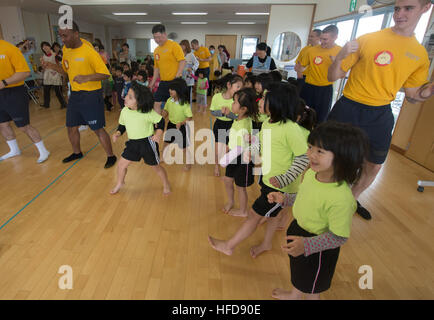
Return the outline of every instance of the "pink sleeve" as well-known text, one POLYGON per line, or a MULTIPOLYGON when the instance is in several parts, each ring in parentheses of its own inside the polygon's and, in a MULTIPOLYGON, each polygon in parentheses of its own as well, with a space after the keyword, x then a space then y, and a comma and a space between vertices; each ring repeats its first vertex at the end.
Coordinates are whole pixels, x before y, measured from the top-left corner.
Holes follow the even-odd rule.
POLYGON ((209 88, 209 84, 207 80, 206 82, 206 86, 205 89, 208 89, 209 88))

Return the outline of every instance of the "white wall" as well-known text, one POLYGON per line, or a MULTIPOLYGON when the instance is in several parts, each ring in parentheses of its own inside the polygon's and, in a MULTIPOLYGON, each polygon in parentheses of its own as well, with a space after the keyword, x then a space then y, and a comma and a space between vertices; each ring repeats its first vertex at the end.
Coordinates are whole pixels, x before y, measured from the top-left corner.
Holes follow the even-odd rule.
POLYGON ((25 33, 22 16, 20 8, 16 7, 0 7, 0 23, 2 30, 4 40, 5 40, 15 45, 19 42, 25 39, 25 33))
POLYGON ((34 37, 36 42, 36 51, 39 52, 40 50, 40 45, 42 41, 46 41, 52 44, 53 38, 52 40, 51 32, 49 26, 49 15, 46 13, 36 13, 28 12, 23 10, 22 13, 24 26, 26 37, 34 37))
MULTIPOLYGON (((197 39, 201 44, 205 44, 205 35, 237 35, 237 52, 236 57, 240 57, 241 45, 241 37, 245 35, 260 35, 263 42, 266 38, 267 30, 267 25, 223 25, 209 24, 207 25, 166 25, 166 33, 170 33, 174 32, 179 36, 174 40, 178 42, 184 39, 190 40, 197 39)), ((138 38, 140 39, 145 38, 149 39, 152 38, 152 25, 129 25, 121 28, 121 34, 120 38, 138 38)))
MULTIPOLYGON (((270 12, 270 21, 268 29, 267 41, 270 46, 271 47, 276 36, 282 32, 291 31, 296 33, 300 37, 302 46, 303 47, 307 45, 307 41, 310 30, 314 6, 312 5, 272 5, 270 12)), ((294 64, 292 61, 285 64, 294 64)), ((277 61, 278 65, 282 66, 282 64, 277 61)))

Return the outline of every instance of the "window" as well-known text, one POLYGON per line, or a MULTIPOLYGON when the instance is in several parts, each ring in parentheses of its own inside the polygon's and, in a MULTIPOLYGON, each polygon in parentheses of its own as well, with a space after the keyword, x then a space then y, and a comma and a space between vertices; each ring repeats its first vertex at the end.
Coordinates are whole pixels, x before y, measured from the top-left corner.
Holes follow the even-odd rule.
POLYGON ((241 59, 245 60, 249 60, 253 55, 256 51, 256 47, 259 41, 259 37, 243 37, 242 40, 242 46, 241 59))
POLYGON ((352 20, 348 20, 339 22, 337 23, 337 27, 339 31, 338 40, 337 38, 336 44, 340 46, 344 46, 347 42, 351 40, 351 38, 353 30, 355 20, 353 18, 352 20))
POLYGON ((153 53, 154 51, 158 46, 158 45, 155 41, 155 40, 151 38, 150 41, 150 52, 153 53))
POLYGON ((365 34, 375 32, 381 30, 382 24, 383 24, 384 14, 380 14, 382 15, 377 15, 368 17, 364 17, 359 20, 359 24, 357 29, 356 38, 357 38, 365 34))

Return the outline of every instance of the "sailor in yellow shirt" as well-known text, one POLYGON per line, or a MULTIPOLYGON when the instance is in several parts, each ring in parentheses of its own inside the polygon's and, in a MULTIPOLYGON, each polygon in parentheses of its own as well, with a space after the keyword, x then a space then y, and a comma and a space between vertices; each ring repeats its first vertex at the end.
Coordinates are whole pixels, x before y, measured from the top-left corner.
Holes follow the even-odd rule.
POLYGON ((46 161, 50 153, 46 149, 39 133, 35 128, 30 125, 29 110, 29 100, 27 92, 24 86, 24 81, 30 74, 30 70, 24 57, 20 50, 15 46, 3 40, 0 40, 0 132, 5 139, 10 149, 10 152, 0 157, 0 161, 2 161, 21 154, 14 131, 10 125, 10 121, 14 121, 17 127, 29 137, 38 149, 40 156, 37 162, 40 163, 46 161))
POLYGON ((101 81, 109 78, 110 74, 99 53, 94 50, 92 46, 82 41, 79 36, 79 27, 74 21, 72 28, 59 29, 59 34, 64 44, 62 63, 61 67, 54 64, 47 63, 44 68, 53 69, 67 76, 71 85, 71 94, 68 102, 66 118, 66 123, 69 139, 72 145, 73 153, 63 160, 64 164, 83 157, 80 144, 80 134, 78 129, 80 125, 88 125, 97 136, 107 155, 107 160, 104 167, 109 168, 115 164, 116 158, 113 153, 110 138, 104 128, 105 121, 103 95, 101 87, 101 81))
POLYGON ((308 72, 302 89, 300 95, 305 101, 307 105, 315 110, 317 114, 317 122, 319 123, 324 122, 330 110, 333 96, 333 83, 327 79, 328 68, 333 63, 331 56, 336 56, 340 50, 342 48, 334 43, 338 36, 338 29, 335 25, 330 25, 323 30, 320 38, 321 44, 314 47, 310 48, 302 58, 300 62, 301 67, 300 71, 304 71, 304 68, 308 68, 308 72))
POLYGON ((310 33, 308 37, 308 44, 306 47, 302 48, 296 60, 296 63, 295 70, 297 73, 297 81, 300 92, 305 82, 306 75, 308 71, 307 67, 304 71, 301 71, 302 68, 300 64, 301 61, 306 54, 309 49, 318 45, 320 45, 320 37, 322 33, 323 32, 319 29, 315 29, 310 32, 310 33))
POLYGON ((154 95, 154 110, 161 115, 162 104, 170 97, 169 90, 169 82, 182 76, 186 63, 184 53, 180 45, 173 41, 168 39, 165 26, 161 24, 153 26, 152 31, 153 37, 158 46, 154 51, 154 72, 152 80, 149 86, 152 91, 157 80, 161 79, 157 90, 154 95))
POLYGON ((209 79, 210 71, 210 61, 212 60, 212 56, 208 48, 203 46, 199 46, 199 40, 195 39, 191 41, 192 50, 193 49, 194 50, 194 54, 199 62, 199 67, 197 71, 196 72, 196 76, 198 76, 198 74, 199 70, 203 70, 205 72, 204 75, 205 78, 209 79))
MULTIPOLYGON (((422 15, 430 9, 431 5, 430 0, 396 0, 393 18, 396 26, 363 36, 355 40, 347 43, 336 57, 329 70, 329 80, 334 81, 345 76, 350 68, 351 71, 341 99, 337 101, 330 114, 329 119, 353 124, 364 130, 369 139, 369 153, 365 166, 364 174, 358 183, 351 188, 356 199, 371 185, 386 159, 391 142, 394 119, 391 109, 390 102, 394 100, 397 93, 403 87, 408 101, 423 101, 432 96, 434 89, 433 83, 428 83, 429 64, 428 55, 425 49, 417 40, 414 35, 414 31, 422 15)), ((367 220, 371 218, 370 213, 358 203, 357 213, 367 220)))

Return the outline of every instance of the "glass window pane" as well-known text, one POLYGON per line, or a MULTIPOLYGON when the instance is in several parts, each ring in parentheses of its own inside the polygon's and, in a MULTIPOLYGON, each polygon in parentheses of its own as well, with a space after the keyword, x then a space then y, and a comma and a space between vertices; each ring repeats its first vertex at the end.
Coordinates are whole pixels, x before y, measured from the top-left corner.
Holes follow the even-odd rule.
POLYGON ((360 18, 359 23, 357 30, 356 38, 368 33, 375 32, 381 30, 382 24, 384 18, 384 14, 380 14, 382 15, 375 15, 375 16, 360 18))
POLYGON ((256 50, 256 46, 258 42, 259 39, 256 37, 245 37, 247 38, 243 38, 242 45, 242 54, 241 59, 246 60, 250 59, 252 57, 256 50))
POLYGON ((338 40, 337 38, 336 44, 340 46, 344 46, 347 42, 351 40, 351 37, 353 29, 354 24, 354 20, 350 20, 344 21, 337 23, 337 27, 339 31, 338 40))
POLYGON ((150 50, 152 54, 154 51, 158 46, 158 45, 155 41, 155 40, 151 38, 150 41, 150 50))

